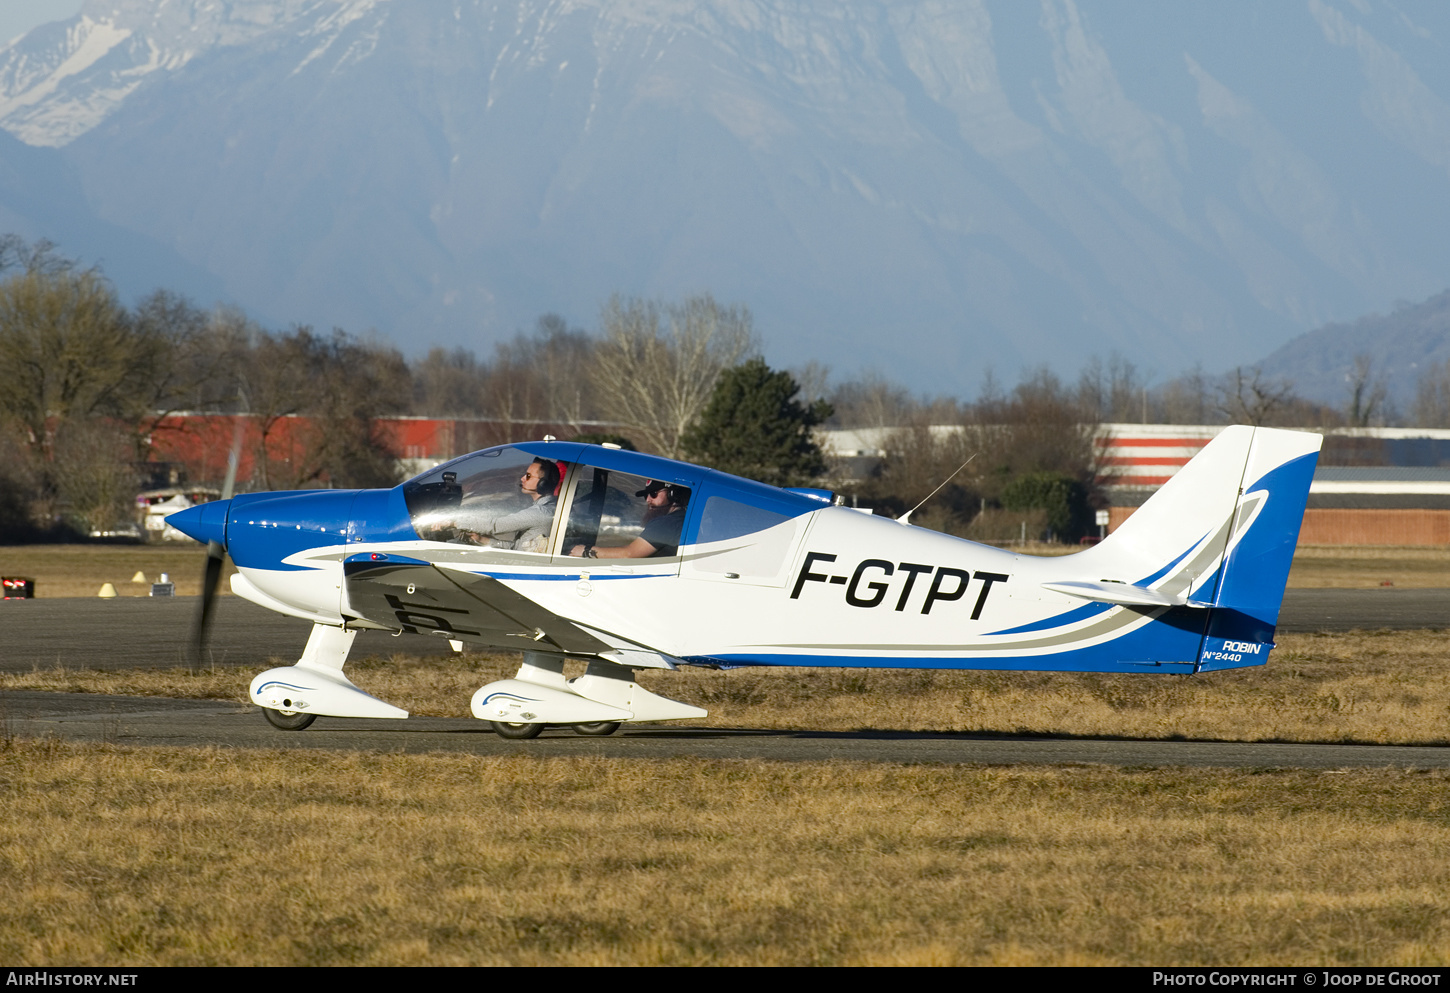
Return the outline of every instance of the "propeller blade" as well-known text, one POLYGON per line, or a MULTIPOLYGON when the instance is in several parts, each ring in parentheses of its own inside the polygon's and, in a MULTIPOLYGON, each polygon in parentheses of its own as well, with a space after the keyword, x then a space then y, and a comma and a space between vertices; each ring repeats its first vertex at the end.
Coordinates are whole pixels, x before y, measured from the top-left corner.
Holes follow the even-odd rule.
POLYGON ((209 636, 210 625, 214 609, 215 596, 224 567, 224 550, 217 542, 209 542, 202 583, 201 601, 191 640, 193 668, 200 668, 203 663, 209 636))
MULTIPOLYGON (((201 601, 195 622, 191 642, 193 668, 200 668, 205 658, 211 622, 215 606, 215 598, 223 570, 225 551, 223 545, 216 541, 209 541, 201 591, 201 601)), ((241 445, 244 433, 244 420, 240 416, 236 418, 233 442, 228 459, 228 466, 220 500, 229 501, 233 495, 241 445)))

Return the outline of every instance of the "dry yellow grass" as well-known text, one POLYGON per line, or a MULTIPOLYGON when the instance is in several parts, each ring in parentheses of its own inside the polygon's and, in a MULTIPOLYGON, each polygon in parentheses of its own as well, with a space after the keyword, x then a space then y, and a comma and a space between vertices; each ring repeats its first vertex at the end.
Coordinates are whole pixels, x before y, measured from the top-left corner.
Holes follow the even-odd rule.
MULTIPOLYGON (((642 685, 710 710, 707 726, 832 730, 879 729, 1169 738, 1443 744, 1450 740, 1450 631, 1381 632, 1338 634, 1285 634, 1266 666, 1197 676, 807 669, 688 670, 638 673, 642 685)), ((471 654, 454 659, 365 658, 349 663, 348 674, 364 689, 415 714, 467 718, 470 694, 484 683, 515 674, 518 656, 471 654)), ((244 700, 252 669, 109 671, 64 669, 0 675, 0 689, 29 689, 244 700)))
POLYGON ((1432 965, 1450 958, 1450 785, 1445 773, 1156 771, 891 765, 379 755, 80 746, 10 739, 0 751, 0 865, 8 892, 0 907, 0 959, 14 965, 706 965, 1217 964, 1432 965))
POLYGON ((1450 548, 1410 546, 1310 546, 1297 547, 1288 585, 1298 588, 1371 588, 1387 585, 1416 588, 1438 588, 1450 586, 1450 548))
POLYGON ((1281 635, 1267 666, 1194 676, 866 670, 739 670, 726 673, 688 673, 680 697, 712 710, 712 720, 728 726, 799 727, 828 729, 875 728, 1191 739, 1450 743, 1450 632, 1422 631, 1281 635))

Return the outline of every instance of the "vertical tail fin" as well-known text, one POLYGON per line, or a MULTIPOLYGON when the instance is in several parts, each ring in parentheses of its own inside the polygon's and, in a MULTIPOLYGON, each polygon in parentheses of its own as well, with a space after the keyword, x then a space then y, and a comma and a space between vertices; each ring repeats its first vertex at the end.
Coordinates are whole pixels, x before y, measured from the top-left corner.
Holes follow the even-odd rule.
POLYGON ((1319 434, 1258 428, 1253 430, 1232 525, 1212 601, 1213 606, 1197 670, 1204 671, 1265 663, 1272 642, 1322 440, 1319 434))
POLYGON ((1192 661, 1197 671, 1264 664, 1272 642, 1322 437, 1308 432, 1232 426, 1222 432, 1105 541, 1093 549, 1092 566, 1122 585, 1119 598, 1100 592, 1080 594, 1125 604, 1127 592, 1137 591, 1145 604, 1153 594, 1191 609, 1168 624, 1179 634, 1156 649, 1162 661, 1192 661), (1191 629, 1202 635, 1184 639, 1191 629))

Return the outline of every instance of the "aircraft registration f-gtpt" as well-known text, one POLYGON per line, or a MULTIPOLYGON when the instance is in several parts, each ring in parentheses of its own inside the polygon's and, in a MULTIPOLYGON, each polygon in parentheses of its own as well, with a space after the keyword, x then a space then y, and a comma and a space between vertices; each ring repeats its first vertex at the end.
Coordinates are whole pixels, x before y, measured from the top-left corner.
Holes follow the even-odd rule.
POLYGON ((648 692, 633 682, 635 669, 751 665, 1194 673, 1266 663, 1322 437, 1309 433, 1236 426, 1225 430, 1103 542, 1071 556, 1037 557, 986 546, 832 503, 825 491, 780 489, 698 466, 609 447, 546 440, 489 449, 455 459, 389 490, 247 493, 170 515, 169 523, 198 540, 216 543, 234 559, 233 593, 315 625, 299 662, 263 672, 251 683, 251 698, 278 727, 302 728, 317 716, 405 718, 407 713, 360 690, 342 672, 358 629, 419 632, 473 645, 526 651, 518 675, 479 688, 471 713, 508 737, 532 737, 547 725, 606 735, 625 722, 703 717, 706 711, 648 692), (588 662, 583 676, 565 679, 566 659, 588 662))

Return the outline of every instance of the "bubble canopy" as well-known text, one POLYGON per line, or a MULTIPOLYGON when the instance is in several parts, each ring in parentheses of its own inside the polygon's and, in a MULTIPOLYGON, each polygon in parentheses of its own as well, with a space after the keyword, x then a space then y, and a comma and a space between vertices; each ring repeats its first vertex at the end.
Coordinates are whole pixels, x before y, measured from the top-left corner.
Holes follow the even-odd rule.
POLYGON ((491 448, 459 457, 421 474, 400 486, 413 527, 422 538, 533 553, 578 554, 581 546, 616 547, 640 535, 648 524, 647 494, 652 485, 666 484, 684 519, 680 543, 695 541, 706 502, 712 507, 713 537, 722 536, 720 508, 729 507, 731 537, 821 508, 820 496, 796 493, 691 464, 640 453, 569 442, 536 442, 491 448))

